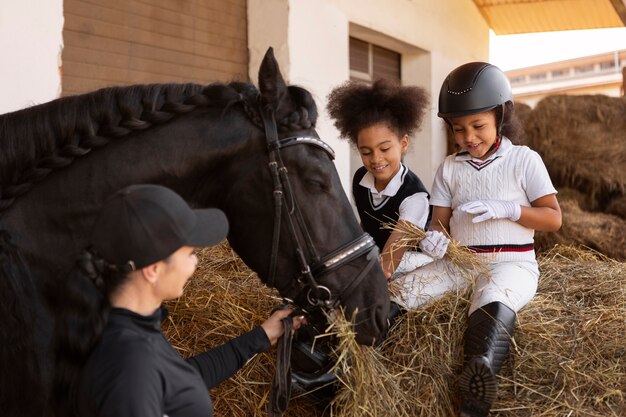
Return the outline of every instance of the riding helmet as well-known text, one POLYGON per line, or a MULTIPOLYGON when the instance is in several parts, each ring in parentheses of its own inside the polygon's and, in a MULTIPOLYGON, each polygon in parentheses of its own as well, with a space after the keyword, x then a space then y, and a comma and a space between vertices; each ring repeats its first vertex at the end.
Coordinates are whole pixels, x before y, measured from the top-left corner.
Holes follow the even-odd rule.
POLYGON ((506 75, 497 67, 491 64, 482 62, 471 62, 460 66, 451 72, 444 81, 439 94, 439 107, 438 116, 445 119, 463 116, 485 112, 512 100, 512 91, 506 75))

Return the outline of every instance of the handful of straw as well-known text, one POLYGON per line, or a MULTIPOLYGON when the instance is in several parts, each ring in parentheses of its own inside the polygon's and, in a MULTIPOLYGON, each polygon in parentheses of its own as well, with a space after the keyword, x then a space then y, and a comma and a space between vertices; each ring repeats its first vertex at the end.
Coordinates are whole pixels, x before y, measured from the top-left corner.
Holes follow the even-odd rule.
MULTIPOLYGON (((488 266, 474 253, 454 240, 446 233, 446 235, 450 240, 445 256, 456 270, 460 272, 477 276, 487 276, 489 272, 488 266)), ((383 223, 383 228, 400 233, 401 237, 393 243, 390 249, 393 252, 401 248, 415 250, 418 246, 420 241, 426 236, 426 232, 412 223, 404 221, 390 222, 383 223)))

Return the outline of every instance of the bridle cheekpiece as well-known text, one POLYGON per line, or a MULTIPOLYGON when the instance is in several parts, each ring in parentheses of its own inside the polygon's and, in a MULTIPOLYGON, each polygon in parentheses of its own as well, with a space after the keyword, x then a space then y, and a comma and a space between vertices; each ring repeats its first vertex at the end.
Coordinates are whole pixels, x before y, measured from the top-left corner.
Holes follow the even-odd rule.
POLYGON ((331 147, 319 138, 317 134, 306 136, 295 136, 279 139, 274 112, 259 104, 258 108, 263 122, 269 158, 268 164, 273 182, 274 212, 274 223, 269 273, 267 283, 271 288, 275 286, 281 223, 283 216, 283 205, 286 206, 285 216, 288 222, 290 235, 294 242, 300 269, 299 275, 291 281, 288 288, 283 288, 281 292, 286 301, 291 303, 305 290, 308 306, 297 306, 303 309, 311 307, 316 308, 335 309, 339 304, 342 296, 353 290, 362 280, 378 260, 378 249, 372 237, 366 233, 349 242, 321 258, 318 256, 303 218, 289 180, 288 171, 282 160, 281 149, 291 146, 301 144, 320 147, 333 161, 335 154, 331 147), (356 259, 365 254, 368 262, 354 278, 336 294, 327 287, 318 282, 320 278, 356 259))

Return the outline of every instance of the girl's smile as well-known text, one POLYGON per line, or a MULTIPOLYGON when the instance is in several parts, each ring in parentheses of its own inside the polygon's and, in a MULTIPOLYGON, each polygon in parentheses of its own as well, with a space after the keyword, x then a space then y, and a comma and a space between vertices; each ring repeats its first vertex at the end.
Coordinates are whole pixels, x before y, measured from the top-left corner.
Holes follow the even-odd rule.
POLYGON ((497 131, 494 111, 489 111, 481 113, 453 118, 450 119, 454 135, 455 142, 463 149, 469 152, 472 157, 479 159, 484 159, 491 155, 491 149, 497 138, 497 131))
POLYGON ((400 169, 402 157, 408 146, 408 134, 400 137, 385 123, 378 123, 360 130, 358 136, 358 148, 363 164, 370 173, 374 176, 376 189, 381 192, 400 169))

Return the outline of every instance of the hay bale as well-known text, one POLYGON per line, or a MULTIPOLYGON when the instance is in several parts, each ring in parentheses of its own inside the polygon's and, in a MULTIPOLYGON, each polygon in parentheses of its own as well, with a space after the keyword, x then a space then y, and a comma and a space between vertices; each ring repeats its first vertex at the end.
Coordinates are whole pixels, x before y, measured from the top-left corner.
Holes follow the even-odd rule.
POLYGON ((626 302, 626 264, 611 260, 593 252, 567 247, 558 247, 540 256, 539 262, 542 275, 537 296, 519 314, 519 330, 515 336, 516 344, 511 361, 503 376, 503 390, 498 408, 503 410, 502 415, 516 415, 551 416, 555 415, 620 416, 626 411, 626 364, 623 360, 626 350, 624 341, 626 302))
MULTIPOLYGON (((567 247, 558 247, 539 258, 542 275, 537 296, 520 313, 509 362, 503 367, 498 398, 491 414, 499 416, 622 416, 625 411, 626 364, 623 360, 626 350, 624 340, 626 301, 626 264, 607 259, 596 253, 567 247)), ((375 374, 398 391, 393 415, 442 417, 456 415, 458 409, 457 384, 461 366, 463 334, 468 306, 467 292, 460 297, 449 295, 423 309, 410 312, 399 321, 384 344, 376 350, 371 349, 369 361, 378 360, 380 365, 364 372, 372 372, 384 365, 386 371, 375 374)), ((364 415, 388 415, 389 404, 386 397, 372 406, 379 389, 374 387, 361 395, 369 398, 370 407, 364 415)), ((354 378, 352 392, 363 392, 368 380, 354 378)), ((351 404, 338 404, 333 405, 340 416, 343 405, 349 409, 351 404)), ((362 356, 365 348, 361 347, 352 357, 362 356)), ((347 398, 358 403, 354 395, 347 398)))
POLYGON ((527 115, 524 128, 528 145, 540 153, 557 187, 572 187, 590 195, 595 202, 607 201, 615 194, 626 194, 626 106, 626 98, 617 98, 600 95, 583 95, 577 96, 555 95, 548 96, 540 101, 532 112, 527 115))
POLYGON ((568 200, 572 200, 579 204, 580 208, 586 211, 592 211, 591 207, 593 207, 595 203, 592 202, 589 195, 575 189, 567 187, 559 187, 557 197, 560 202, 568 200))
POLYGON ((616 216, 599 212, 591 212, 582 210, 580 200, 585 204, 589 204, 587 198, 581 193, 570 189, 560 190, 558 196, 563 218, 562 227, 558 232, 535 232, 535 245, 538 252, 545 251, 556 245, 580 245, 585 246, 617 260, 626 261, 626 220, 616 216))
POLYGON ((514 105, 515 113, 521 124, 524 126, 526 122, 526 120, 528 116, 532 110, 532 107, 524 103, 520 102, 515 102, 514 105))
POLYGON ((604 212, 608 214, 612 214, 617 216, 626 221, 626 195, 621 195, 610 200, 605 209, 604 208, 604 212))
MULTIPOLYGON (((510 360, 505 363, 500 380, 500 391, 492 416, 623 416, 626 410, 626 345, 624 341, 626 302, 626 264, 611 260, 591 251, 558 246, 539 258, 542 275, 537 296, 520 312, 510 360)), ((383 344, 375 349, 357 345, 346 320, 338 320, 334 327, 340 342, 337 354, 345 384, 328 410, 331 416, 430 416, 439 417, 455 415, 458 407, 457 380, 461 367, 463 333, 465 328, 469 294, 465 291, 460 297, 449 295, 422 309, 408 313, 399 319, 383 344)), ((203 250, 201 265, 182 298, 169 305, 171 314, 164 326, 164 332, 176 348, 185 356, 197 353, 248 330, 263 321, 277 302, 276 294, 263 286, 227 246, 203 250)), ((274 371, 274 350, 256 357, 232 379, 212 391, 216 416, 264 416, 270 382, 274 371)), ((323 415, 305 396, 291 400, 287 417, 313 417, 323 415)))

